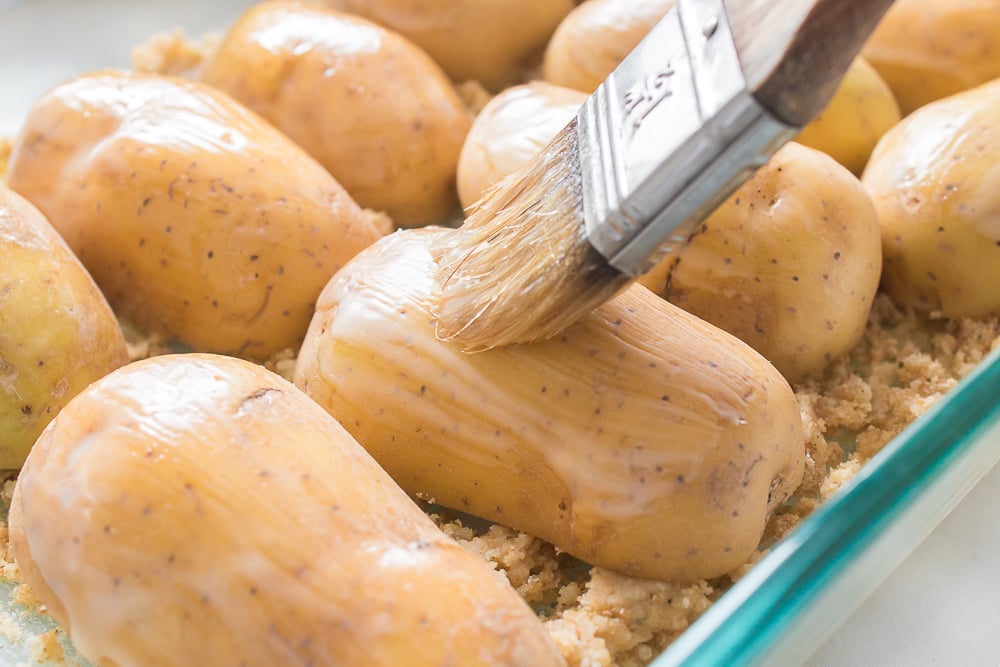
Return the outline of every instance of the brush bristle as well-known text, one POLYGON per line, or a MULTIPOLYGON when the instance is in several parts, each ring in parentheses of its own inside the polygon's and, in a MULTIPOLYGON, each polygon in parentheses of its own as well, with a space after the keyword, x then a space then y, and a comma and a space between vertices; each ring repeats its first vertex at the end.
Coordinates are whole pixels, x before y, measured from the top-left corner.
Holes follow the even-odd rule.
POLYGON ((437 334, 440 339, 457 342, 469 352, 507 345, 551 338, 610 298, 631 279, 610 266, 588 241, 585 227, 575 121, 565 128, 540 154, 484 196, 445 247, 437 249, 439 292, 437 306, 437 334))

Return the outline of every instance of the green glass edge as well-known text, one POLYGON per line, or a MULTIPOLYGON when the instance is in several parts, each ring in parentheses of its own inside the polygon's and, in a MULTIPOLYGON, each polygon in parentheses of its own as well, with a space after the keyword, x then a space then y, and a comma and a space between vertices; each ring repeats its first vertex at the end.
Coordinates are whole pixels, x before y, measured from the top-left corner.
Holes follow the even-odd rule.
POLYGON ((655 660, 649 667, 697 666, 703 667, 752 665, 793 628, 792 620, 812 605, 822 591, 834 584, 850 563, 866 551, 890 522, 947 470, 955 460, 972 449, 989 445, 978 437, 992 422, 1000 420, 1000 349, 995 350, 957 386, 892 441, 857 474, 852 481, 809 516, 655 660))

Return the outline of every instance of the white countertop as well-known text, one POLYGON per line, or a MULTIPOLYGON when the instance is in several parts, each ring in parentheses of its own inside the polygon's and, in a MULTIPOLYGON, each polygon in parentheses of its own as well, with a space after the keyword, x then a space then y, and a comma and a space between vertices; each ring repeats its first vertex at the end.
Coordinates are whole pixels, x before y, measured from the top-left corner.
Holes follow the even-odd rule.
POLYGON ((881 667, 917 667, 933 665, 943 667, 995 667, 1000 664, 1000 524, 997 511, 1000 506, 1000 467, 996 467, 981 481, 923 543, 858 609, 833 638, 820 648, 808 667, 876 666, 881 667))
MULTIPOLYGON (((995 508, 1000 507, 1000 469, 994 470, 882 587, 876 590, 837 634, 808 663, 810 667, 955 665, 966 666, 1000 666, 1000 525, 995 508)), ((78 2, 67 0, 0 0, 0 135, 14 134, 31 103, 45 90, 73 74, 99 68, 128 66, 130 47, 153 33, 181 25, 192 35, 224 28, 249 1, 235 0, 153 2, 113 0, 78 2)))

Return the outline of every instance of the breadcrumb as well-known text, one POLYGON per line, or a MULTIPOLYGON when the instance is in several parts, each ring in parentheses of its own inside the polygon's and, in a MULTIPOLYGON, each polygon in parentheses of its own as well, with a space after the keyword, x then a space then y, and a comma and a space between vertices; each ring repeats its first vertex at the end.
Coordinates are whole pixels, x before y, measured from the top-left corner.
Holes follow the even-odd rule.
POLYGON ((494 96, 478 82, 474 81, 466 81, 455 86, 457 92, 460 98, 472 114, 478 115, 494 96))
POLYGON ((57 630, 53 629, 43 633, 33 639, 31 645, 31 652, 32 664, 38 665, 43 664, 63 664, 66 657, 65 653, 61 644, 59 634, 57 630))
POLYGON ((191 79, 198 79, 204 62, 215 52, 221 39, 220 33, 208 33, 197 39, 190 39, 180 27, 171 31, 154 34, 143 43, 133 48, 131 54, 131 64, 133 69, 138 72, 168 75, 191 79))

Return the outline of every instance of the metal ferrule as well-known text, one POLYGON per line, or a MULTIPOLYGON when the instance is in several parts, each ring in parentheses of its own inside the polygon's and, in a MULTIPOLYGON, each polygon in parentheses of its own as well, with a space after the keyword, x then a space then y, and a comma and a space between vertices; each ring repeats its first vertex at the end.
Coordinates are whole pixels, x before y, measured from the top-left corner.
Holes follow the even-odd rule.
POLYGON ((679 0, 674 10, 665 17, 584 104, 577 117, 586 229, 591 243, 617 270, 634 277, 652 267, 667 253, 686 242, 691 232, 785 142, 800 130, 775 119, 748 91, 722 0, 679 0))

